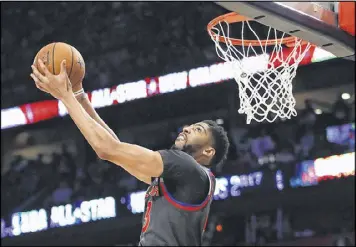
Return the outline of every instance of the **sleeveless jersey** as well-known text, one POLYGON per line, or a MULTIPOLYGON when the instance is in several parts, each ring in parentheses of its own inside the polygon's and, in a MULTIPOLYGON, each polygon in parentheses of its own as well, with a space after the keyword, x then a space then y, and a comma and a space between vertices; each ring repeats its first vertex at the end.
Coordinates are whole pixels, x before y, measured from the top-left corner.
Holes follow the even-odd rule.
POLYGON ((202 239, 205 229, 215 188, 215 177, 207 168, 201 167, 208 174, 210 186, 208 194, 205 200, 200 205, 192 205, 179 202, 172 197, 165 186, 163 178, 155 178, 146 192, 145 199, 145 211, 143 215, 143 225, 140 238, 140 246, 202 246, 202 239))

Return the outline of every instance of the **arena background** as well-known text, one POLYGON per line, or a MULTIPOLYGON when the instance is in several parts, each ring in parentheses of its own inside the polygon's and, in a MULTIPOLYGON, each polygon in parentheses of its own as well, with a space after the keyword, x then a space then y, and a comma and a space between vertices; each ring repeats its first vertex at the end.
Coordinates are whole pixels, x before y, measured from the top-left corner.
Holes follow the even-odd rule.
POLYGON ((208 21, 228 11, 212 2, 35 2, 1 2, 1 227, 2 245, 137 245, 140 232, 144 190, 146 186, 115 165, 99 160, 59 103, 37 89, 29 76, 31 64, 38 49, 51 42, 65 42, 74 46, 80 51, 86 61, 86 74, 84 85, 100 115, 123 141, 134 143, 156 150, 169 147, 183 125, 204 119, 213 119, 227 129, 231 143, 228 160, 223 166, 215 169, 218 182, 204 245, 272 245, 337 246, 354 245, 354 171, 355 167, 354 150, 355 137, 354 98, 355 69, 353 61, 332 57, 301 66, 293 83, 297 102, 298 116, 290 120, 246 125, 246 117, 237 113, 238 103, 237 87, 218 57, 206 29, 208 21), (113 100, 112 92, 130 83, 149 86, 146 96, 127 89, 119 100, 113 100), (188 75, 190 86, 182 85, 188 75))

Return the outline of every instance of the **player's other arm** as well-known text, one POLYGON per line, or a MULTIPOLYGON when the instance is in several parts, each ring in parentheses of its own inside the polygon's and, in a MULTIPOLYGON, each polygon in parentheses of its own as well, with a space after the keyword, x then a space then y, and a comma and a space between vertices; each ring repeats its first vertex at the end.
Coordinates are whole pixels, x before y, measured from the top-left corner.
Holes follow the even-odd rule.
POLYGON ((163 172, 163 164, 162 159, 159 153, 137 145, 120 142, 116 135, 112 135, 113 131, 109 131, 106 129, 110 129, 99 116, 90 103, 88 99, 84 99, 80 104, 73 96, 62 100, 67 109, 69 114, 84 136, 97 154, 102 159, 107 160, 120 166, 140 180, 150 184, 151 182, 151 177, 157 177, 163 172))
MULTIPOLYGON (((76 98, 81 105, 84 109, 89 115, 92 118, 106 130, 107 130, 114 139, 120 142, 119 138, 117 136, 111 128, 103 121, 94 108, 85 93, 76 96, 76 98)), ((146 183, 149 184, 151 183, 151 177, 148 176, 139 171, 133 167, 125 165, 126 164, 121 164, 119 165, 129 173, 134 176, 141 181, 146 183)))
POLYGON ((78 101, 87 113, 99 124, 110 133, 113 137, 114 138, 119 141, 119 139, 112 129, 103 121, 94 108, 88 98, 86 92, 85 94, 83 90, 83 93, 76 96, 77 101, 78 101))

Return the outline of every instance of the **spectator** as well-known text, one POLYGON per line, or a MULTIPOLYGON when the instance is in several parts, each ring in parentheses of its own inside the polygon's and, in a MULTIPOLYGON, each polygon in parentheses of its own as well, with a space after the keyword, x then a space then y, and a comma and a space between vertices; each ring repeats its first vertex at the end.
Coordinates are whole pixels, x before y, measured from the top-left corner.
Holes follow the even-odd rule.
POLYGON ((32 195, 37 192, 37 186, 39 181, 40 173, 39 175, 36 171, 35 165, 36 166, 38 165, 36 161, 29 161, 29 169, 25 169, 21 181, 20 187, 23 188, 22 190, 24 197, 23 199, 26 199, 26 197, 30 197, 32 195))
POLYGON ((70 153, 66 144, 62 144, 62 158, 67 166, 68 170, 68 176, 69 176, 71 181, 75 181, 74 180, 76 176, 76 169, 75 160, 72 154, 70 153))
POLYGON ((28 164, 28 160, 24 159, 21 155, 18 155, 15 159, 11 165, 12 168, 11 169, 15 172, 17 172, 23 170, 28 164))
POLYGON ((300 144, 299 146, 300 154, 303 159, 309 157, 310 150, 314 147, 314 138, 315 140, 314 134, 310 128, 309 127, 306 131, 306 132, 300 139, 300 144))
POLYGON ((340 95, 337 100, 334 104, 332 108, 332 112, 337 122, 336 124, 341 124, 350 121, 350 107, 346 102, 344 99, 342 99, 341 95, 340 95))
POLYGON ((52 193, 52 201, 54 204, 55 205, 61 204, 70 203, 70 199, 72 194, 72 188, 70 188, 67 182, 68 181, 61 181, 58 188, 52 193))
POLYGON ((310 99, 306 99, 305 102, 305 107, 301 112, 300 116, 299 121, 300 124, 305 125, 312 127, 314 126, 316 119, 316 115, 310 99))
POLYGON ((255 159, 252 156, 251 148, 246 151, 241 151, 239 156, 238 163, 238 167, 239 165, 244 172, 245 172, 252 168, 258 168, 259 166, 255 159))
POLYGON ((71 174, 71 170, 66 162, 67 160, 62 156, 58 156, 59 160, 60 160, 58 170, 59 168, 59 173, 60 177, 67 179, 68 182, 72 183, 74 178, 71 174))
POLYGON ((251 146, 253 154, 258 158, 262 157, 265 153, 274 149, 275 148, 275 144, 270 135, 267 134, 265 129, 262 129, 261 137, 259 137, 253 140, 251 146))

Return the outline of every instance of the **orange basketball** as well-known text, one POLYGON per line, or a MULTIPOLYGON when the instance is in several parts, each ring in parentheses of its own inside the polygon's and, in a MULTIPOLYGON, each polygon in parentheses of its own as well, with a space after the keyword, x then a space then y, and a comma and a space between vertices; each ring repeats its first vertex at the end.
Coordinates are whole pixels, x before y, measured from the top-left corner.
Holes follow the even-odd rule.
POLYGON ((66 70, 72 84, 73 90, 75 92, 81 89, 81 83, 84 77, 85 73, 85 64, 84 60, 82 56, 78 50, 72 46, 65 43, 55 42, 45 46, 37 53, 33 63, 41 73, 43 72, 38 63, 38 59, 41 58, 44 63, 47 67, 50 72, 56 75, 60 73, 60 65, 62 60, 66 59, 66 70))

